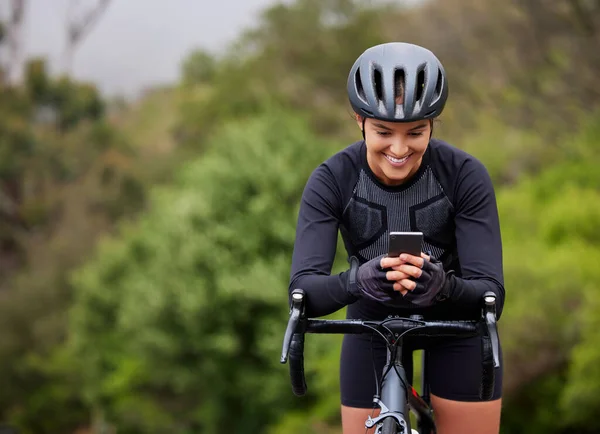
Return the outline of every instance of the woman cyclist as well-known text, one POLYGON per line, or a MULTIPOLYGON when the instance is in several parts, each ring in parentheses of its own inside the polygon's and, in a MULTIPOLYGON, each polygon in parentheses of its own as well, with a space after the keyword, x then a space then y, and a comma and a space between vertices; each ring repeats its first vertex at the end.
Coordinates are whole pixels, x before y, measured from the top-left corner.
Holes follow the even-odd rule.
MULTIPOLYGON (((432 138, 433 120, 442 113, 448 96, 448 82, 443 66, 432 52, 422 47, 406 43, 386 43, 369 48, 358 57, 350 71, 347 84, 348 96, 364 140, 354 143, 332 156, 316 168, 307 181, 300 205, 292 263, 290 289, 301 288, 307 292, 307 315, 314 317, 330 314, 347 305, 347 318, 381 320, 392 314, 404 316, 421 313, 426 319, 466 319, 479 318, 482 296, 488 289, 496 293, 499 316, 504 302, 501 236, 494 189, 487 170, 477 159, 441 140, 432 138), (424 234, 424 253, 419 256, 386 257, 390 231, 418 231, 424 234), (339 229, 350 260, 350 270, 331 276, 339 229)), ((480 402, 478 395, 481 378, 481 342, 479 337, 469 338, 440 338, 417 348, 426 348, 428 352, 427 372, 430 380, 431 398, 439 434, 498 434, 500 425, 502 372, 497 369, 494 395, 492 401, 480 402)), ((345 335, 342 348, 340 374, 343 434, 364 434, 366 418, 372 411, 377 381, 372 363, 375 357, 377 375, 382 372, 386 354, 384 345, 372 343, 370 336, 345 335)))

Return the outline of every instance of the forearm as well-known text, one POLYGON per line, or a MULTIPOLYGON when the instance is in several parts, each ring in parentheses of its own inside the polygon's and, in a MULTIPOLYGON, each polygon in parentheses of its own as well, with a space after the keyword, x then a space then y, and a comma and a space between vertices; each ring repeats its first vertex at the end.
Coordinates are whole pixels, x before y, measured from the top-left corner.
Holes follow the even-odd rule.
POLYGON ((505 292, 503 285, 499 282, 491 278, 464 279, 451 274, 449 277, 451 287, 450 294, 450 300, 455 303, 468 307, 478 307, 482 306, 483 295, 488 291, 492 291, 496 296, 496 301, 497 317, 500 318, 504 304, 505 292))
POLYGON ((350 295, 347 290, 348 271, 335 275, 316 275, 312 274, 300 275, 290 282, 289 291, 299 288, 305 291, 306 295, 306 313, 307 317, 319 317, 331 314, 352 303, 357 300, 354 296, 350 295))

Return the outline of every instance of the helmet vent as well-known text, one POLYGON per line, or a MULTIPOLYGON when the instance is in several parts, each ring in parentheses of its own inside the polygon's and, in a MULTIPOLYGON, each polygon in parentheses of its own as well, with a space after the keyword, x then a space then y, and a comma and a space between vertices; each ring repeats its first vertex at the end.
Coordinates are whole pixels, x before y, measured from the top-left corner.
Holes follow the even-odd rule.
POLYGON ((423 68, 421 68, 418 73, 417 75, 416 92, 416 101, 421 101, 422 96, 423 98, 425 83, 425 72, 423 68))
POLYGON ((375 91, 377 99, 380 101, 383 99, 383 90, 382 75, 380 70, 378 69, 373 70, 374 75, 374 79, 375 91))
POLYGON ((394 96, 396 101, 403 99, 404 95, 405 77, 405 73, 403 69, 396 69, 394 72, 394 96))
POLYGON ((366 98, 362 82, 360 75, 360 68, 357 68, 355 75, 355 82, 357 93, 360 99, 364 102, 366 102, 366 98))
POLYGON ((437 79, 435 90, 435 94, 436 98, 439 97, 442 91, 443 81, 443 77, 442 73, 438 70, 437 79))

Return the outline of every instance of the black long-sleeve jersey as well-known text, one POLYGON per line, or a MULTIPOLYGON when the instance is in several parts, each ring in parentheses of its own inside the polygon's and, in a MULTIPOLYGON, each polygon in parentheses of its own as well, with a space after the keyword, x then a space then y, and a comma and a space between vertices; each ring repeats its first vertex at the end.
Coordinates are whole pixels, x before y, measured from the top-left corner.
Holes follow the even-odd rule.
POLYGON ((348 318, 382 319, 391 314, 423 314, 425 318, 448 319, 469 318, 479 315, 482 304, 482 296, 488 289, 496 293, 499 316, 504 303, 504 287, 501 237, 495 193, 489 174, 483 164, 473 156, 438 139, 431 139, 417 173, 404 184, 397 186, 386 186, 377 179, 367 164, 365 141, 359 141, 336 153, 316 168, 309 178, 303 192, 297 224, 289 290, 300 287, 307 292, 307 315, 316 317, 333 313, 348 304, 348 318), (445 270, 453 270, 453 294, 450 299, 428 308, 419 308, 407 302, 405 307, 391 308, 369 300, 355 298, 346 291, 348 271, 330 276, 336 250, 339 229, 349 257, 356 256, 361 264, 388 251, 388 234, 392 231, 421 231, 424 235, 424 249, 443 262, 445 270))

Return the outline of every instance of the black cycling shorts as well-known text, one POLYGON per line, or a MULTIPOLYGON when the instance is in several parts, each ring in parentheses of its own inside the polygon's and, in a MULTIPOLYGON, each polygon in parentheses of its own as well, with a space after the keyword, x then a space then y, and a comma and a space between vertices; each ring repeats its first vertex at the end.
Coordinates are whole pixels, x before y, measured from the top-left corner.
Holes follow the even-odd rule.
MULTIPOLYGON (((427 339, 427 344, 419 343, 416 339, 405 336, 403 353, 405 357, 409 350, 423 349, 427 351, 426 373, 428 377, 431 393, 439 397, 456 401, 480 401, 479 396, 482 369, 481 364, 482 353, 480 337, 427 339)), ((386 347, 381 337, 366 335, 345 335, 342 346, 340 374, 341 401, 343 406, 362 408, 373 408, 373 397, 376 392, 376 377, 379 383, 386 359, 386 347), (373 366, 373 357, 375 364, 375 372, 373 366)), ((501 397, 502 383, 502 352, 500 348, 500 367, 496 368, 493 400, 501 397)), ((412 358, 404 357, 404 365, 409 381, 412 382, 412 358)))

